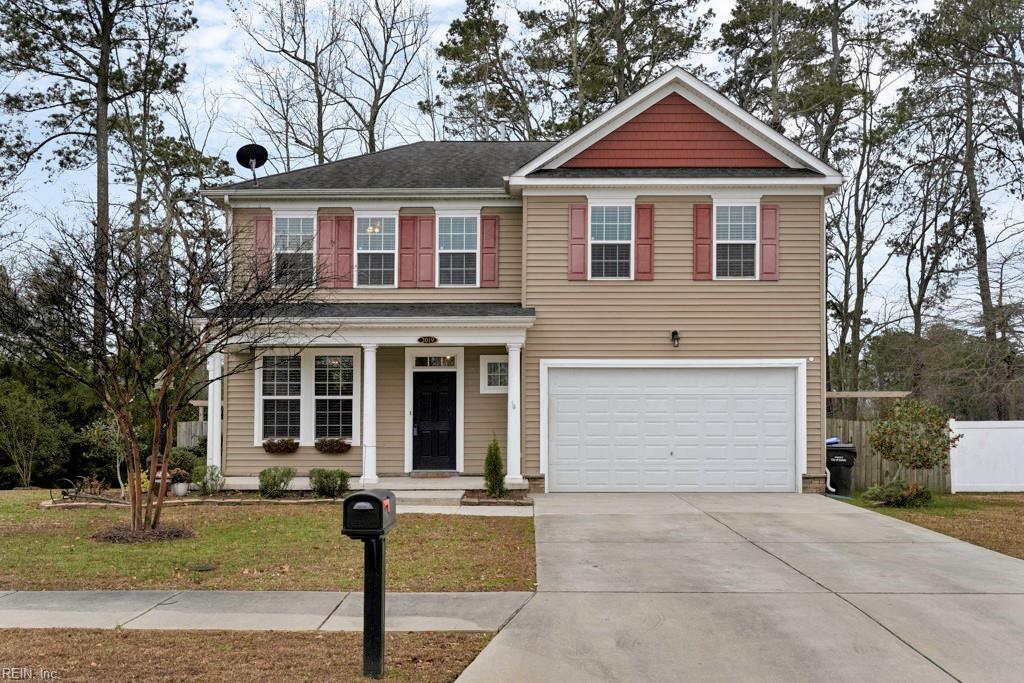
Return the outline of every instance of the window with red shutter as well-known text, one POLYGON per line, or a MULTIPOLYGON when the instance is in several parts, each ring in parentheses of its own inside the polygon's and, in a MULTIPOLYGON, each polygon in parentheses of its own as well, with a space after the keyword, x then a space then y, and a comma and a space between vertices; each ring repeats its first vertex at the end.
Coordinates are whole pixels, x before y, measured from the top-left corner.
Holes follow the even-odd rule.
POLYGON ((571 204, 569 209, 568 260, 568 280, 587 280, 587 204, 571 204))
POLYGON ((694 280, 711 280, 713 276, 713 253, 714 245, 713 241, 712 222, 713 206, 709 204, 695 204, 693 210, 693 272, 692 276, 694 280))
POLYGON ((634 279, 639 280, 654 280, 654 206, 649 204, 638 204, 635 208, 635 270, 634 279))

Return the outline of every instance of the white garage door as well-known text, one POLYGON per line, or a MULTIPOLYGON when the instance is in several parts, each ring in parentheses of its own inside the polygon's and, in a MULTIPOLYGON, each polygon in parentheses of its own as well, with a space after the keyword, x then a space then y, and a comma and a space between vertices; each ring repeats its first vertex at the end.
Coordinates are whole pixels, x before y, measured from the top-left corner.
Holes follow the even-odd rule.
POLYGON ((796 370, 791 368, 551 368, 548 375, 548 491, 796 491, 796 370))

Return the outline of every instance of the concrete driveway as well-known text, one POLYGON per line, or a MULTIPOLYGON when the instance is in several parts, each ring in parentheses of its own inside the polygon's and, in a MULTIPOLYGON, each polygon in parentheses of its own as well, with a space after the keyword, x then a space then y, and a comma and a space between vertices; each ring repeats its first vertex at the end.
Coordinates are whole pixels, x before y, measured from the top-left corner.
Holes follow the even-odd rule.
POLYGON ((746 680, 1001 681, 1018 679, 1024 666, 1024 562, 822 496, 794 494, 546 494, 536 500, 538 592, 470 665, 459 681, 727 681, 746 680))

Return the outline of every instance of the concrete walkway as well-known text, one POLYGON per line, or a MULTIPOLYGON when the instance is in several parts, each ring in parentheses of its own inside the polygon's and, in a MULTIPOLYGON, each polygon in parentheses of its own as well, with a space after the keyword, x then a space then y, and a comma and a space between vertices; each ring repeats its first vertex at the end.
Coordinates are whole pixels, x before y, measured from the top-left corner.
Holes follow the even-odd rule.
POLYGON ((791 494, 549 494, 535 498, 539 590, 466 670, 459 681, 820 681, 994 681, 1019 680, 1024 663, 1024 562, 822 496, 791 494))
MULTIPOLYGON (((258 591, 32 591, 0 593, 0 628, 91 628, 237 630, 362 631, 362 594, 340 592, 258 591)), ((393 593, 387 595, 386 630, 391 631, 497 631, 534 595, 528 592, 437 593, 393 593)))

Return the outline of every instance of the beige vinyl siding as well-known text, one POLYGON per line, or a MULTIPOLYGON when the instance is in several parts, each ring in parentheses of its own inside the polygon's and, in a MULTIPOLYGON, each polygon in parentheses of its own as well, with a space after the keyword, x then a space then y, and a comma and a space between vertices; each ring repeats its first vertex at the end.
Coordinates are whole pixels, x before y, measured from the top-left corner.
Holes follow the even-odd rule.
MULTIPOLYGON (((299 476, 306 476, 311 467, 341 467, 354 476, 361 475, 362 448, 356 446, 344 455, 325 455, 310 447, 302 447, 293 455, 273 455, 254 445, 255 389, 255 374, 250 355, 233 355, 228 358, 229 367, 241 367, 241 371, 231 374, 226 378, 223 392, 225 423, 224 475, 229 476, 255 476, 263 469, 274 466, 294 466, 299 476)), ((503 394, 480 394, 479 367, 480 355, 504 355, 504 347, 466 347, 464 374, 465 387, 464 454, 464 471, 468 474, 481 474, 488 444, 493 437, 497 436, 504 458, 506 446, 506 416, 507 396, 503 394)), ((404 475, 405 421, 405 347, 379 347, 377 353, 377 469, 379 475, 404 475)))
MULTIPOLYGON (((313 300, 335 302, 444 302, 448 303, 471 302, 493 302, 516 303, 521 302, 522 210, 519 206, 484 207, 480 215, 499 215, 499 286, 495 288, 411 288, 407 289, 387 288, 321 288, 308 296, 313 300)), ((269 215, 270 209, 234 209, 232 226, 234 249, 241 255, 240 264, 248 263, 244 256, 251 253, 253 243, 254 219, 258 214, 269 215)), ((353 210, 345 207, 322 207, 318 215, 353 215, 353 210)), ((400 210, 401 215, 430 215, 435 211, 428 207, 407 207, 400 210)))
POLYGON ((524 201, 529 237, 524 306, 536 308, 537 323, 528 332, 524 353, 524 469, 527 474, 539 473, 539 426, 540 414, 539 360, 543 358, 814 358, 808 365, 807 409, 808 475, 822 472, 823 346, 822 199, 818 196, 766 196, 762 201, 780 205, 780 281, 693 281, 692 276, 692 204, 712 202, 709 197, 639 197, 636 202, 655 205, 655 260, 653 281, 568 281, 567 276, 568 204, 586 202, 586 197, 527 197, 524 201), (678 330, 682 338, 678 349, 670 345, 671 330, 678 330))

